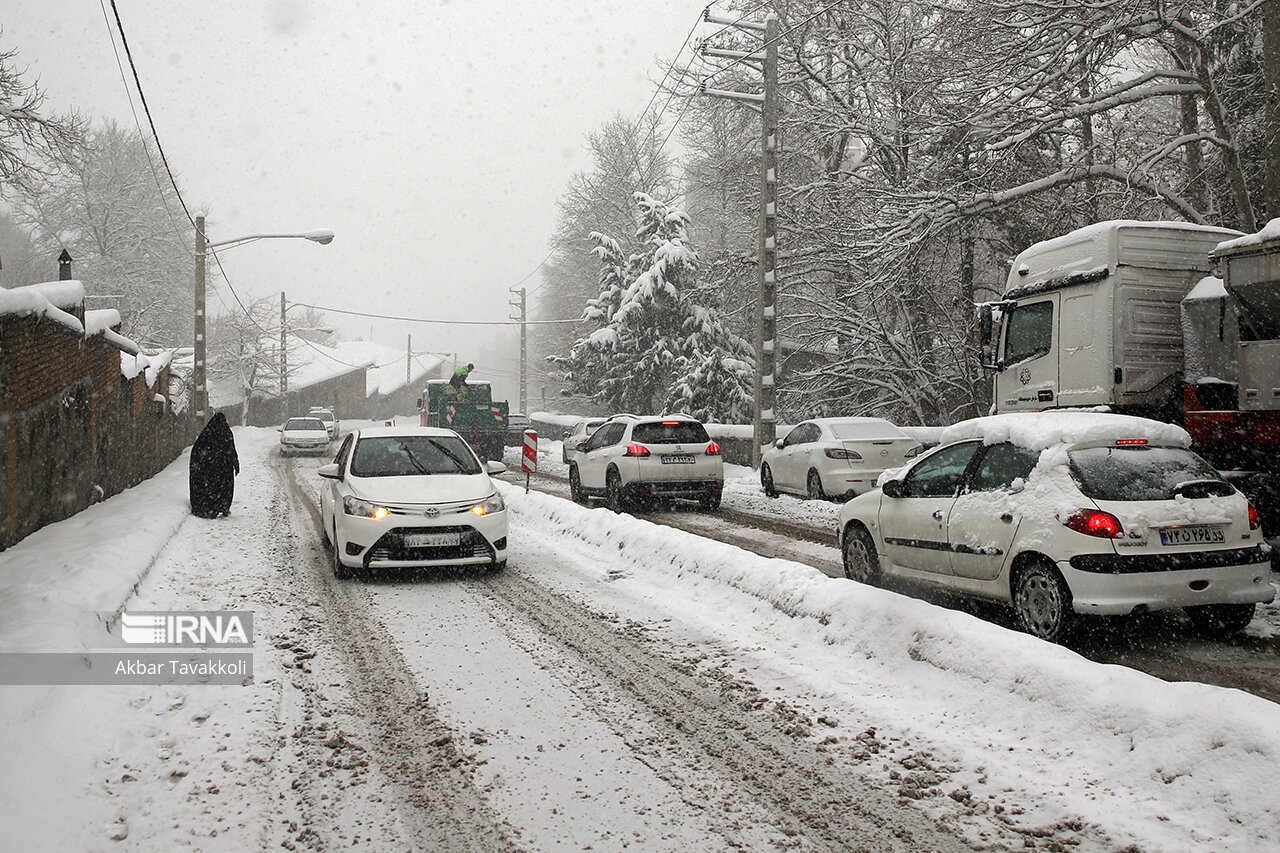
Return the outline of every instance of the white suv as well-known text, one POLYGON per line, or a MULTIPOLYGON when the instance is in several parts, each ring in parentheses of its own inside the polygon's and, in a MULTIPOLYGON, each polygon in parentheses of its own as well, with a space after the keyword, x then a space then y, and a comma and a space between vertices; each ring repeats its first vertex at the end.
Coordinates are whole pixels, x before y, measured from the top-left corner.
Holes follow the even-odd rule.
POLYGON ((610 508, 619 511, 630 501, 662 497, 695 498, 707 509, 719 508, 723 484, 723 463, 719 445, 711 439, 700 421, 683 414, 657 417, 616 416, 597 429, 588 441, 582 444, 570 464, 569 476, 571 495, 575 501, 582 502, 591 496, 603 497, 610 508))

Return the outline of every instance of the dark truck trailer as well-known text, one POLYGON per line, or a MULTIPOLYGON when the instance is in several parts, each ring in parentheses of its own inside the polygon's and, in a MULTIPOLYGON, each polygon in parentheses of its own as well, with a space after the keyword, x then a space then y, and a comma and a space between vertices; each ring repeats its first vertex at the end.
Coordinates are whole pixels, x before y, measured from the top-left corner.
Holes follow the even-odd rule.
POLYGON ((461 435, 481 459, 502 461, 508 422, 509 404, 505 401, 493 401, 489 382, 468 382, 461 396, 456 395, 452 387, 444 380, 432 380, 427 383, 420 404, 420 422, 422 426, 441 427, 453 430, 461 435))

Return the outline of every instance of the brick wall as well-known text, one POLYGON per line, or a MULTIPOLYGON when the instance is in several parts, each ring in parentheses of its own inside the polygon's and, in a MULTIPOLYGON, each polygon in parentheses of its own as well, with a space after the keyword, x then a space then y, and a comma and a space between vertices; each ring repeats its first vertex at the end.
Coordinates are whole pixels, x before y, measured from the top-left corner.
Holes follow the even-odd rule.
MULTIPOLYGON (((0 452, 3 459, 4 480, 0 485, 0 550, 9 546, 45 525, 71 516, 93 503, 151 477, 177 457, 199 432, 192 415, 174 416, 166 403, 154 401, 155 393, 168 394, 169 370, 161 371, 154 386, 148 386, 144 373, 129 381, 120 372, 120 350, 100 335, 86 338, 66 326, 37 316, 0 316, 0 452)), ((83 308, 69 312, 83 319, 83 308)))

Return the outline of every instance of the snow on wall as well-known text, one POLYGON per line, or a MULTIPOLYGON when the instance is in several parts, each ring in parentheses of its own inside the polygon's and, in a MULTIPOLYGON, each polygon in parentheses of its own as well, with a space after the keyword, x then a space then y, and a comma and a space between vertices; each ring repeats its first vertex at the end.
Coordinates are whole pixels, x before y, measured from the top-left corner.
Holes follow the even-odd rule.
POLYGON ((1235 250, 1258 246, 1273 240, 1280 240, 1280 217, 1269 221, 1259 232, 1219 243, 1214 250, 1215 256, 1235 250))

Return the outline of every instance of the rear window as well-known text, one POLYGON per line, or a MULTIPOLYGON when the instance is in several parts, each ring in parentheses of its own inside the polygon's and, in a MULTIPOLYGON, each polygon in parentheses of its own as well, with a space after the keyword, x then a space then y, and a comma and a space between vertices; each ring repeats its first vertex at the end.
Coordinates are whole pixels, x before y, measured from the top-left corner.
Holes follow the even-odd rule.
POLYGON ((402 476, 437 474, 477 474, 481 470, 478 461, 467 444, 457 436, 378 436, 361 439, 356 446, 350 470, 351 474, 359 477, 402 476))
POLYGON ((311 413, 310 418, 311 417, 325 421, 332 421, 334 418, 333 414, 325 411, 319 411, 317 412, 311 413))
POLYGON ((832 434, 836 439, 845 440, 870 439, 894 439, 907 437, 900 429, 886 421, 874 421, 870 422, 850 422, 832 423, 828 426, 832 434))
POLYGON ((1083 494, 1095 500, 1124 501, 1169 500, 1180 494, 1190 498, 1231 495, 1235 490, 1221 475, 1199 456, 1187 449, 1149 446, 1126 447, 1092 447, 1069 452, 1070 471, 1083 494))
POLYGON ((710 438, 703 425, 695 421, 674 421, 672 422, 662 422, 640 423, 635 426, 632 433, 632 440, 640 443, 651 444, 687 444, 709 442, 710 438))
POLYGON ((325 424, 316 418, 294 418, 287 421, 284 428, 288 430, 326 430, 325 424))

